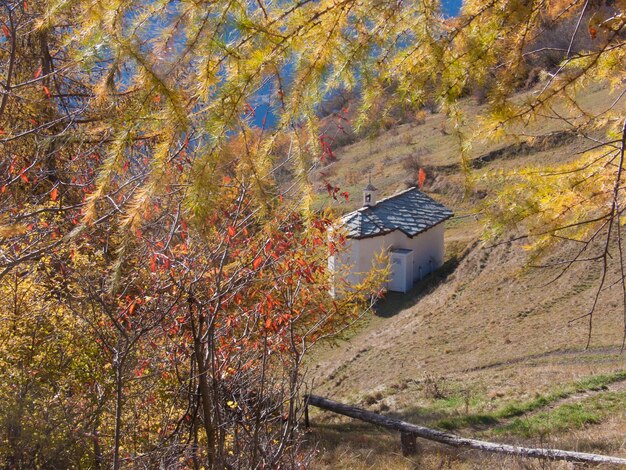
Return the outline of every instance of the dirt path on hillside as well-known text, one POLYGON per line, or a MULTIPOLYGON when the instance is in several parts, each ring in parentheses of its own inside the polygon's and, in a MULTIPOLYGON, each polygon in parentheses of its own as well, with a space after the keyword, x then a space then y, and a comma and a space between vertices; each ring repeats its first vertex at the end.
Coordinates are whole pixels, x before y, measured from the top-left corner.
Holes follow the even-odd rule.
MULTIPOLYGON (((576 349, 559 349, 512 359, 504 361, 500 361, 491 363, 462 370, 461 373, 467 373, 492 369, 530 362, 536 360, 562 357, 566 358, 570 358, 574 360, 586 357, 596 356, 600 354, 615 355, 621 353, 621 348, 617 347, 609 348, 603 346, 598 348, 576 349)), ((609 359, 614 362, 614 358, 609 359)))

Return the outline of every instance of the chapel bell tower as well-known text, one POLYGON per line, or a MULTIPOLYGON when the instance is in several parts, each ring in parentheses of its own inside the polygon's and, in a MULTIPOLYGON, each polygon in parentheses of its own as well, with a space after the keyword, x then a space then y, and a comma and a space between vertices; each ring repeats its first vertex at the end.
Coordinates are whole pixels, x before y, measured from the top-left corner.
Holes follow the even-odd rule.
POLYGON ((374 206, 376 203, 376 196, 377 188, 372 185, 371 178, 370 174, 368 185, 364 188, 363 193, 363 204, 365 207, 374 206))

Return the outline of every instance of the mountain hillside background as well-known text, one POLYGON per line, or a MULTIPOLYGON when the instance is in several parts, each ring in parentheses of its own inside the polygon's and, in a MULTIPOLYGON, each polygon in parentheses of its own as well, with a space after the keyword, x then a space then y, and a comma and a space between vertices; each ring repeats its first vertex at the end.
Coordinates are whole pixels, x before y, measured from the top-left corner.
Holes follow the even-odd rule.
MULTIPOLYGON (((326 345, 309 364, 309 377, 313 393, 421 424, 454 431, 466 436, 539 447, 551 447, 626 456, 626 364, 622 348, 624 315, 619 287, 607 288, 601 295, 591 335, 590 347, 585 349, 589 331, 587 321, 570 321, 588 311, 600 280, 601 265, 581 262, 555 281, 558 268, 532 268, 530 264, 545 264, 571 256, 575 246, 562 242, 538 259, 525 246, 522 227, 497 240, 483 240, 481 206, 495 190, 484 175, 529 166, 545 167, 570 160, 591 144, 553 120, 540 121, 503 141, 480 139, 471 147, 471 190, 459 165, 459 146, 444 114, 429 113, 414 121, 392 127, 375 137, 336 149, 336 160, 320 169, 315 176, 321 201, 333 204, 338 213, 360 206, 360 191, 369 175, 384 197, 415 183, 419 167, 427 170, 426 192, 453 209, 457 215, 446 226, 447 261, 440 272, 423 281, 407 296, 390 293, 337 343, 326 345), (325 181, 349 191, 350 201, 330 199, 324 190, 325 181)), ((504 459, 422 443, 417 456, 408 459, 400 454, 399 436, 368 425, 320 412, 314 412, 310 444, 318 450, 320 468, 572 468, 562 464, 504 459)), ((597 83, 578 98, 590 109, 596 110, 615 100, 608 87, 597 83)), ((483 108, 470 98, 463 105, 470 122, 480 123, 475 117, 483 108)))

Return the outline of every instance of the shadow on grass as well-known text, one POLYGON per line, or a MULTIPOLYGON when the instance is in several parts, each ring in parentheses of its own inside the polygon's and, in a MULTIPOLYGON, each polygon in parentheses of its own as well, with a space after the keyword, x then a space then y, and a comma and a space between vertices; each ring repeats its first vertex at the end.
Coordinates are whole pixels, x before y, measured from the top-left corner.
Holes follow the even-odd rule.
POLYGON ((416 304, 421 297, 431 292, 446 281, 455 270, 464 257, 462 256, 455 256, 446 261, 440 268, 415 284, 413 288, 407 293, 386 292, 385 296, 374 308, 375 315, 382 318, 391 318, 401 311, 416 304))
POLYGON ((399 412, 391 412, 386 415, 390 417, 414 424, 432 427, 437 429, 451 431, 467 427, 481 430, 498 424, 499 420, 491 414, 466 414, 453 413, 442 411, 436 411, 423 408, 410 408, 399 412))
MULTIPOLYGON (((474 414, 462 415, 455 412, 451 413, 443 410, 437 410, 421 407, 412 407, 399 411, 379 412, 380 415, 417 425, 431 427, 442 430, 453 430, 466 427, 471 427, 475 429, 483 429, 500 423, 494 416, 486 414, 474 414)), ((360 432, 368 430, 384 429, 384 427, 361 421, 355 419, 347 422, 339 422, 341 423, 322 421, 317 421, 313 426, 326 431, 356 431, 360 432)))
POLYGON ((331 451, 343 446, 348 445, 355 448, 362 447, 379 447, 384 448, 391 441, 396 439, 397 431, 368 423, 356 421, 338 423, 312 422, 310 427, 307 432, 308 437, 305 439, 311 444, 315 444, 319 445, 327 451, 331 451))

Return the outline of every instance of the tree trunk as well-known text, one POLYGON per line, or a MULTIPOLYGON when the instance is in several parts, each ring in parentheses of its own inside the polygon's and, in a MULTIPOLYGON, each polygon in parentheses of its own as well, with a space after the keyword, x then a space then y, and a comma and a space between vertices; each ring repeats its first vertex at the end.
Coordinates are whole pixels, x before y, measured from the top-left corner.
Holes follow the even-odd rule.
POLYGON ((196 360, 198 365, 198 381, 203 419, 203 423, 207 439, 207 455, 209 468, 214 468, 215 462, 215 444, 216 436, 211 412, 212 412, 211 390, 208 381, 208 372, 206 362, 204 355, 204 349, 198 337, 194 336, 194 352, 196 356, 196 360))
POLYGON ((99 441, 99 430, 100 420, 98 416, 94 425, 93 432, 93 440, 94 462, 94 470, 100 470, 103 462, 102 452, 99 441))
POLYGON ((115 418, 114 441, 113 470, 119 470, 120 466, 120 450, 121 434, 122 418, 123 396, 123 361, 117 358, 114 361, 116 386, 115 409, 115 418))

